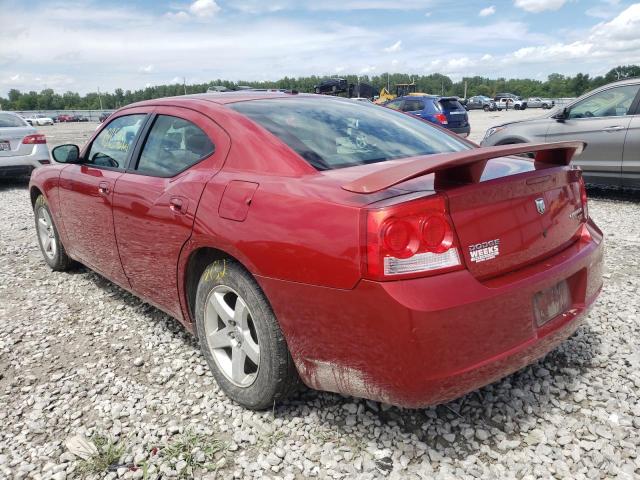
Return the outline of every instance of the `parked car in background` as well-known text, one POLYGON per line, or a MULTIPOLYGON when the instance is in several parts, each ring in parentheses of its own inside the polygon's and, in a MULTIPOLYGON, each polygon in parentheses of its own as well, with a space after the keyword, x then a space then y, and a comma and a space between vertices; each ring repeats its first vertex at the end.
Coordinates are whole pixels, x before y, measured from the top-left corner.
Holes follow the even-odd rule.
POLYGON ((314 92, 317 94, 336 93, 340 93, 348 91, 349 87, 347 80, 340 78, 330 78, 322 81, 314 87, 314 92))
POLYGON ((130 105, 114 113, 84 145, 60 145, 52 153, 60 163, 34 170, 29 187, 38 241, 45 261, 54 270, 68 270, 76 259, 178 319, 195 335, 219 388, 240 405, 254 409, 272 408, 300 385, 416 408, 445 402, 506 376, 545 355, 575 332, 602 288, 603 234, 589 217, 580 171, 567 165, 572 155, 583 147, 581 142, 481 148, 414 117, 374 105, 328 96, 262 92, 240 92, 157 99, 130 105), (513 155, 526 151, 542 155, 544 163, 513 155))
POLYGON ((587 142, 587 147, 573 162, 583 170, 586 181, 594 184, 640 188, 640 79, 615 82, 596 89, 571 102, 565 107, 556 109, 539 118, 503 124, 492 127, 486 133, 481 145, 492 146, 528 142, 548 142, 568 140, 579 140, 587 142))
POLYGON ((45 136, 39 133, 21 117, 15 113, 0 111, 0 177, 19 177, 29 175, 32 170, 50 162, 50 158, 45 136))
POLYGON ((535 108, 550 109, 555 106, 555 101, 551 99, 537 97, 533 97, 526 100, 527 106, 529 108, 535 108))
POLYGON ((498 93, 494 96, 493 100, 497 102, 502 99, 505 98, 511 99, 515 101, 517 100, 521 100, 521 97, 511 93, 498 93))
POLYGON ((74 119, 73 115, 67 114, 62 114, 57 116, 57 121, 61 123, 73 122, 75 120, 74 119))
POLYGON ((104 112, 100 114, 99 118, 99 122, 101 123, 105 121, 111 114, 110 112, 104 112))
POLYGON ((53 119, 42 114, 34 114, 24 119, 30 125, 35 126, 52 125, 54 124, 53 119))
POLYGON ((75 121, 80 122, 89 122, 89 118, 83 115, 78 115, 75 117, 75 121))
POLYGON ((473 96, 468 98, 464 106, 469 110, 481 109, 485 111, 492 111, 496 109, 494 100, 486 96, 479 95, 477 96, 473 96))
POLYGON ((456 97, 444 97, 428 95, 421 96, 416 94, 397 98, 388 102, 384 106, 391 109, 408 113, 445 128, 464 137, 468 136, 470 132, 470 126, 467 111, 459 102, 456 97))

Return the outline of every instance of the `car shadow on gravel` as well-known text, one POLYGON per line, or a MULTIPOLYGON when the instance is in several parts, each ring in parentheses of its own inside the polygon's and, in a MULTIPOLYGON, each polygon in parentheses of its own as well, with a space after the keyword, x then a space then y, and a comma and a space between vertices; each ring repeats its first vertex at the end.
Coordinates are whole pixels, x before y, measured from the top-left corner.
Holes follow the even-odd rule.
POLYGON ((588 198, 592 199, 605 200, 625 201, 635 203, 640 203, 640 190, 635 190, 610 187, 603 187, 592 185, 588 185, 587 188, 588 198))
MULTIPOLYGON (((305 389, 274 407, 268 415, 285 420, 313 415, 318 425, 317 431, 313 433, 319 443, 333 442, 359 453, 370 450, 370 442, 382 441, 391 450, 421 443, 432 458, 443 456, 463 460, 468 457, 485 454, 485 445, 496 451, 513 449, 527 441, 527 434, 522 428, 533 429, 540 418, 557 418, 560 424, 564 416, 580 410, 582 400, 578 396, 581 377, 586 370, 597 367, 594 361, 600 350, 601 340, 588 324, 583 324, 576 333, 557 348, 535 363, 490 385, 470 393, 452 402, 422 409, 407 409, 353 397, 305 389)), ((108 296, 133 309, 151 324, 159 323, 177 340, 185 343, 190 348, 199 349, 196 339, 177 321, 101 276, 81 266, 72 274, 84 274, 108 296)), ((393 468, 391 456, 375 459, 379 469, 385 470, 393 468)))
POLYGON ((24 189, 28 188, 29 182, 29 178, 0 178, 0 191, 3 191, 15 189, 24 189))

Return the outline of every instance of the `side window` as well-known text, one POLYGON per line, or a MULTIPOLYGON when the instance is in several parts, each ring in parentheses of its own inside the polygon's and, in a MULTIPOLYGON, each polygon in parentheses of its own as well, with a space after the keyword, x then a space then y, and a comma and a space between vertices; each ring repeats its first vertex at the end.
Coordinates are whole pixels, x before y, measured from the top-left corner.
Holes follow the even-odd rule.
POLYGON ((124 169, 128 154, 141 127, 146 117, 146 114, 137 114, 119 117, 110 122, 98 135, 94 140, 92 144, 87 158, 84 163, 101 167, 106 167, 124 169))
POLYGON ((402 110, 405 112, 420 111, 424 109, 424 105, 422 101, 420 100, 405 100, 404 106, 403 106, 402 110))
POLYGON ((397 111, 401 110, 402 102, 402 100, 398 100, 396 101, 392 101, 387 104, 386 103, 386 107, 397 111))
POLYGON ((629 85, 609 89, 593 95, 585 99, 571 107, 568 118, 574 119, 579 118, 606 117, 613 116, 622 116, 627 115, 640 86, 634 85, 629 85))
POLYGON ((155 120, 144 145, 137 167, 137 171, 147 175, 165 177, 171 177, 188 168, 214 152, 216 147, 201 129, 189 121, 175 117, 163 115, 159 115, 155 120))

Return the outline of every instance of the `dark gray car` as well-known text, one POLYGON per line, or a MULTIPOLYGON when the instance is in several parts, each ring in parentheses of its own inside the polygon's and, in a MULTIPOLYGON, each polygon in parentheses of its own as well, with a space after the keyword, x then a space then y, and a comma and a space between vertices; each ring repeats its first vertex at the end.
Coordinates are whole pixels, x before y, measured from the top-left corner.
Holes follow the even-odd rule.
POLYGON ((559 107, 539 118, 499 125, 491 128, 487 131, 481 145, 487 146, 529 142, 549 142, 571 140, 581 140, 587 142, 587 147, 583 153, 575 158, 574 163, 582 168, 586 182, 594 184, 640 188, 640 79, 630 79, 609 84, 586 94, 564 107, 559 107))

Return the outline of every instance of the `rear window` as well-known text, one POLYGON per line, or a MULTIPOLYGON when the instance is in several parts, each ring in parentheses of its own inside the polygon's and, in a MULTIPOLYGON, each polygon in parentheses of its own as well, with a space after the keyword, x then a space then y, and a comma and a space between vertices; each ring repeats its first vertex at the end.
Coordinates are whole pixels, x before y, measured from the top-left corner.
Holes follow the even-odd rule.
POLYGON ((464 110, 464 108, 459 102, 459 101, 452 99, 440 99, 439 102, 443 110, 443 111, 447 112, 452 111, 459 111, 464 110))
POLYGON ((29 126, 26 122, 19 117, 15 115, 4 113, 0 113, 0 128, 13 127, 20 127, 29 126))
POLYGON ((231 108, 245 115, 279 138, 314 167, 320 170, 334 169, 409 157, 465 150, 472 147, 419 119, 376 105, 331 98, 298 97, 294 98, 257 100, 230 104, 231 108))

